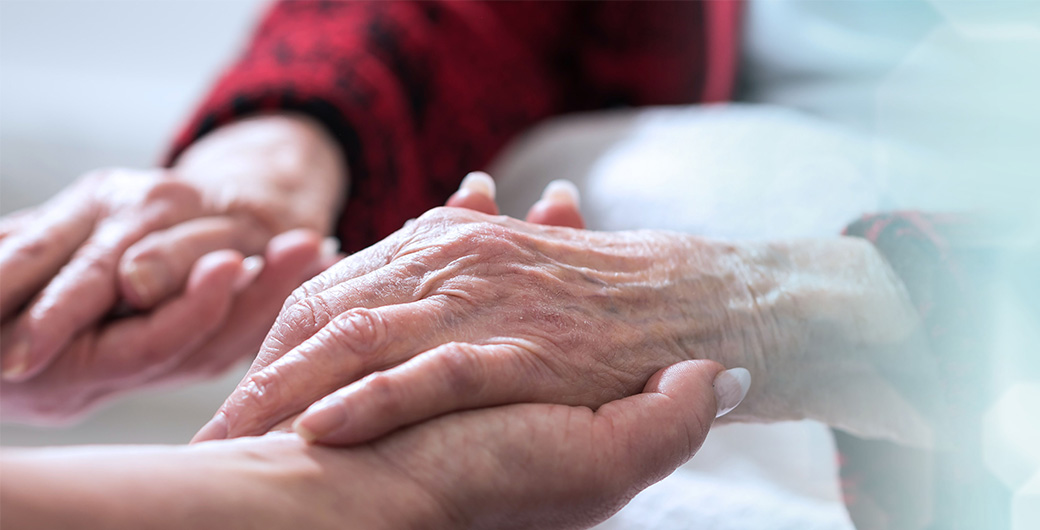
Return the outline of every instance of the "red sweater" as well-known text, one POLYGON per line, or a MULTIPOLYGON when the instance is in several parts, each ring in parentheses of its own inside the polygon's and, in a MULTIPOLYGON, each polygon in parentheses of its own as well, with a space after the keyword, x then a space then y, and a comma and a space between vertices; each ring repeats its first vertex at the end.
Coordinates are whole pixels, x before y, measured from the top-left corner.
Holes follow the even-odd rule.
MULTIPOLYGON (((557 114, 623 105, 659 105, 729 100, 736 73, 740 2, 725 0, 674 2, 462 2, 432 1, 316 2, 278 2, 270 8, 242 56, 221 77, 175 142, 169 161, 200 136, 243 115, 276 110, 302 111, 323 123, 343 148, 350 167, 351 187, 338 230, 345 249, 353 252, 385 237, 413 217, 445 201, 468 171, 484 167, 511 138, 535 123, 557 114)), ((979 315, 954 302, 970 284, 958 268, 957 253, 945 236, 956 223, 944 218, 900 213, 869 216, 849 227, 848 233, 872 240, 904 279, 930 330, 951 392, 965 385, 969 373, 975 383, 985 379, 978 358, 954 330, 964 329, 979 315)), ((858 512, 862 506, 878 506, 887 527, 910 527, 919 514, 906 500, 925 497, 899 478, 906 461, 919 462, 933 457, 880 442, 860 441, 839 434, 846 500, 858 523, 872 528, 858 512)), ((937 466, 945 505, 979 479, 982 470, 956 454, 957 463, 937 466)), ((972 528, 973 522, 946 514, 942 520, 972 528)))
POLYGON ((271 6, 242 57, 225 72, 176 141, 171 160, 194 139, 242 115, 279 109, 301 111, 321 120, 343 147, 350 167, 351 187, 339 230, 345 250, 356 251, 389 235, 408 219, 444 202, 468 171, 484 167, 511 138, 540 120, 562 113, 626 105, 678 104, 727 98, 735 75, 737 3, 731 2, 386 2, 280 2, 271 6), (721 22, 714 31, 706 31, 708 19, 721 22))

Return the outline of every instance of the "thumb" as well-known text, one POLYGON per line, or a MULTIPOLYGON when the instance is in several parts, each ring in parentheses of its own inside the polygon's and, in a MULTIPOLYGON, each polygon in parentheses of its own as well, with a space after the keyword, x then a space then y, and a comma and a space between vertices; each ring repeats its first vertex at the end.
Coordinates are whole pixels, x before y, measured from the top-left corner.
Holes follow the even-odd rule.
MULTIPOLYGON (((607 452, 603 457, 610 465, 613 483, 641 489, 662 479, 692 457, 702 444, 715 418, 730 411, 743 400, 750 385, 750 373, 744 368, 725 369, 717 362, 705 360, 683 361, 658 371, 647 383, 643 393, 606 404, 596 412, 594 427, 595 446, 607 452)), ((629 491, 629 497, 638 491, 629 491)))
POLYGON ((490 215, 498 215, 499 211, 495 198, 495 184, 493 179, 486 173, 478 171, 470 172, 463 180, 459 189, 446 201, 446 206, 470 209, 490 215))
POLYGON ((544 190, 541 199, 534 204, 527 213, 526 221, 537 224, 584 229, 586 225, 580 210, 580 193, 576 185, 569 180, 559 179, 549 183, 544 190))

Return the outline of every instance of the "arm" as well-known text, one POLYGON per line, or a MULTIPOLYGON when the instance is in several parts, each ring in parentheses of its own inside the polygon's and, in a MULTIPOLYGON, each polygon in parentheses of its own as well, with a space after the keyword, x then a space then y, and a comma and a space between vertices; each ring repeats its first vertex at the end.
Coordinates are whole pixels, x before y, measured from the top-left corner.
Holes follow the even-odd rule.
POLYGON ((5 450, 0 459, 4 472, 0 483, 4 528, 19 529, 103 528, 115 530, 143 528, 166 529, 194 528, 205 529, 285 528, 289 527, 334 528, 335 516, 339 517, 340 528, 406 528, 405 520, 393 520, 407 513, 422 513, 426 498, 412 498, 407 484, 372 472, 350 458, 337 459, 331 453, 310 451, 288 436, 273 436, 205 446, 125 446, 15 450, 5 450), (368 492, 383 488, 385 495, 374 495, 356 487, 327 488, 324 492, 317 487, 322 478, 333 473, 369 484, 368 492), (334 500, 332 492, 343 494, 334 500))
POLYGON ((654 376, 639 395, 612 403, 598 410, 547 405, 519 405, 446 416, 363 447, 334 449, 312 446, 293 435, 273 435, 182 447, 98 447, 12 451, 0 455, 0 492, 5 528, 200 528, 204 529, 265 528, 574 528, 591 526, 621 508, 635 493, 667 475, 696 452, 716 415, 738 404, 746 388, 732 387, 732 379, 715 363, 700 361, 677 364, 654 376))
POLYGON ((349 257, 299 289, 288 302, 246 379, 226 402, 199 439, 259 433, 342 386, 299 419, 298 428, 324 443, 356 443, 373 439, 398 427, 454 410, 518 402, 550 402, 593 407, 636 391, 655 370, 682 359, 705 358, 750 369, 756 381, 736 418, 760 420, 819 419, 864 435, 927 445, 931 442, 928 384, 904 388, 897 384, 904 373, 927 383, 930 374, 920 338, 920 322, 900 282, 870 244, 853 238, 768 242, 731 242, 653 231, 611 233, 535 226, 510 219, 448 209, 432 211, 379 245, 349 257))

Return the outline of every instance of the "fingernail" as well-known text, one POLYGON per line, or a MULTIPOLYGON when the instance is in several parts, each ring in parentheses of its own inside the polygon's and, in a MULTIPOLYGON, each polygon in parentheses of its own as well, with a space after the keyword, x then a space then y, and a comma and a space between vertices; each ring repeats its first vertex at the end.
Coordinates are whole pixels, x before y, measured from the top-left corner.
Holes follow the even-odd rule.
POLYGON ((213 440, 222 440, 227 438, 229 429, 226 417, 223 413, 218 412, 214 417, 201 428, 191 440, 190 443, 194 443, 213 440))
POLYGON ((751 381, 750 372, 744 368, 732 368, 719 373, 714 380, 713 387, 717 405, 717 411, 716 418, 722 417, 737 407, 745 397, 749 389, 751 381))
POLYGON ((265 264, 264 258, 255 254, 244 259, 242 263, 242 270, 236 279, 232 289, 237 293, 240 292, 253 283, 262 271, 265 264))
POLYGON ((2 372, 0 370, 0 378, 6 381, 15 381, 28 370, 28 361, 29 343, 28 339, 22 339, 13 346, 4 360, 2 372))
POLYGON ((125 272, 125 276, 138 300, 145 303, 149 303, 153 301, 153 297, 162 289, 165 283, 165 272, 160 264, 153 261, 129 262, 125 272))
POLYGON ((330 258, 336 256, 340 248, 340 242, 338 238, 332 237, 327 237, 323 239, 320 249, 320 256, 323 258, 330 258))
POLYGON ((495 199, 496 190, 495 183, 491 176, 484 172, 478 171, 468 173, 460 185, 460 190, 467 190, 473 192, 482 194, 492 199, 495 199))
POLYGON ((549 183, 544 190, 541 198, 544 200, 549 200, 553 202, 569 202, 576 206, 580 206, 580 194, 576 185, 571 181, 564 179, 558 179, 549 183))
POLYGON ((323 400, 313 405, 294 422, 293 429, 299 436, 308 442, 313 443, 327 436, 331 433, 341 428, 346 422, 346 417, 341 407, 336 406, 335 402, 331 400, 323 400))

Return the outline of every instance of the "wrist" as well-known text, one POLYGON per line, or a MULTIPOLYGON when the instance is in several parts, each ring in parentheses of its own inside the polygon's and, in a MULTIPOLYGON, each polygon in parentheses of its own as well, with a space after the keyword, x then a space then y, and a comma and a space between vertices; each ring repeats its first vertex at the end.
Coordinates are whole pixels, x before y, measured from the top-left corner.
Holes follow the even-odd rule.
POLYGON ((339 146, 318 123, 302 115, 279 114, 251 117, 223 126, 195 142, 180 156, 172 169, 174 176, 198 186, 217 211, 252 215, 273 234, 295 228, 308 228, 324 233, 330 233, 342 202, 347 181, 347 168, 339 146))
POLYGON ((935 394, 934 373, 920 318, 900 280, 871 244, 859 238, 838 237, 825 239, 811 239, 741 244, 742 281, 747 287, 748 314, 737 311, 738 325, 750 326, 743 357, 752 359, 753 385, 744 408, 731 416, 736 420, 785 420, 814 419, 862 436, 879 437, 922 445, 930 444, 931 428, 927 418, 933 415, 935 394))

